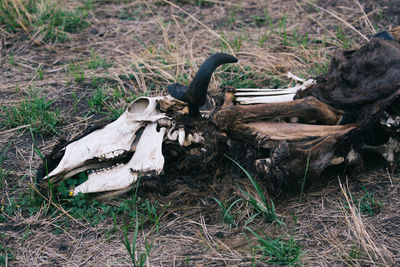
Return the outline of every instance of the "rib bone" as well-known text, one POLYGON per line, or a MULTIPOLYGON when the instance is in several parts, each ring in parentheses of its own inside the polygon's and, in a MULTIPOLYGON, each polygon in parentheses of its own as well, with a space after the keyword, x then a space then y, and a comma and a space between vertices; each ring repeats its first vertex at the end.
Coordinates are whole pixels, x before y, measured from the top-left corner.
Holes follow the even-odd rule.
POLYGON ((297 92, 304 90, 316 83, 316 81, 312 79, 306 80, 296 76, 289 72, 287 75, 289 79, 290 78, 298 82, 303 83, 290 88, 286 88, 270 89, 271 88, 263 89, 258 89, 248 88, 236 89, 235 97, 237 97, 237 101, 242 104, 252 104, 275 103, 287 101, 292 101, 297 92))

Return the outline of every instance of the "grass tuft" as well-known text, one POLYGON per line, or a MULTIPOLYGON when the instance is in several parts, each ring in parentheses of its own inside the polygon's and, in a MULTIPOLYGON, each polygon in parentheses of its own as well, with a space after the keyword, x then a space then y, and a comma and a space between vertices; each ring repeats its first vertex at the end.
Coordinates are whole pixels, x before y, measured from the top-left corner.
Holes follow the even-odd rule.
POLYGON ((7 146, 0 154, 0 192, 3 189, 6 179, 10 174, 10 171, 3 168, 3 164, 5 153, 7 152, 8 148, 7 146))
POLYGON ((15 259, 15 255, 12 253, 10 249, 6 247, 1 244, 0 245, 0 265, 3 266, 7 266, 10 261, 14 259, 15 259))
POLYGON ((34 88, 29 91, 29 97, 24 98, 17 104, 13 106, 5 106, 1 108, 0 120, 0 126, 4 128, 26 127, 35 133, 39 133, 45 135, 51 135, 53 134, 58 135, 59 132, 57 128, 61 123, 61 118, 59 110, 50 111, 50 107, 55 100, 48 100, 40 95, 37 89, 34 88))
POLYGON ((78 64, 71 64, 67 66, 67 73, 73 76, 75 82, 78 83, 85 81, 85 73, 83 68, 78 64))
MULTIPOLYGON (((133 224, 135 226, 132 240, 130 243, 128 236, 128 232, 131 227, 130 224, 123 223, 123 237, 121 240, 129 255, 131 260, 132 265, 135 267, 143 267, 146 262, 146 260, 150 252, 151 248, 151 244, 146 243, 148 238, 144 237, 145 245, 145 252, 138 253, 137 249, 137 245, 139 226, 139 214, 137 204, 136 206, 138 187, 139 189, 140 178, 137 183, 136 189, 132 195, 132 211, 130 219, 133 224)), ((158 226, 158 219, 156 223, 158 226)))
POLYGON ((221 210, 221 214, 223 221, 231 227, 236 227, 238 224, 239 223, 235 221, 235 216, 231 211, 234 206, 239 202, 243 200, 241 198, 236 200, 229 205, 226 203, 217 199, 218 198, 213 198, 216 203, 217 203, 221 210))
POLYGON ((262 215, 262 216, 266 222, 276 222, 281 225, 285 225, 283 221, 279 219, 276 213, 274 202, 273 203, 272 198, 269 202, 266 198, 264 193, 260 186, 250 174, 247 170, 243 168, 240 164, 228 156, 224 155, 232 161, 244 172, 251 182, 253 186, 256 191, 256 194, 250 193, 243 189, 238 185, 237 186, 242 193, 245 197, 249 204, 256 210, 258 214, 262 215))
POLYGON ((249 231, 257 238, 260 245, 255 248, 261 251, 264 257, 267 257, 266 261, 271 264, 284 265, 296 265, 300 263, 301 258, 305 253, 301 251, 301 247, 294 239, 292 235, 290 235, 288 240, 285 239, 285 236, 275 239, 271 239, 267 234, 263 233, 264 236, 261 236, 251 229, 247 227, 245 228, 249 231))
MULTIPOLYGON (((4 28, 6 32, 13 33, 24 31, 30 38, 36 42, 64 42, 68 40, 68 33, 76 33, 81 31, 86 28, 89 24, 86 20, 87 18, 87 10, 82 8, 71 11, 61 9, 54 3, 47 0, 4 0, 0 2, 0 27, 4 28)), ((88 7, 86 4, 84 7, 88 7)))
POLYGON ((98 85, 95 90, 95 91, 91 97, 87 99, 90 113, 99 113, 108 116, 110 120, 117 119, 125 110, 125 106, 133 101, 137 98, 136 94, 127 94, 119 87, 110 88, 106 83, 102 86, 98 85))
POLYGON ((96 55, 94 51, 92 51, 89 62, 87 64, 89 69, 100 69, 98 68, 106 69, 112 66, 112 64, 106 60, 105 56, 101 57, 97 55, 96 55))
POLYGON ((375 192, 369 192, 363 185, 362 187, 364 194, 359 198, 357 198, 353 196, 351 196, 352 198, 351 203, 345 202, 345 207, 349 208, 349 205, 355 205, 359 213, 370 216, 373 216, 377 214, 381 211, 383 204, 383 202, 379 201, 376 200, 376 196, 375 192))

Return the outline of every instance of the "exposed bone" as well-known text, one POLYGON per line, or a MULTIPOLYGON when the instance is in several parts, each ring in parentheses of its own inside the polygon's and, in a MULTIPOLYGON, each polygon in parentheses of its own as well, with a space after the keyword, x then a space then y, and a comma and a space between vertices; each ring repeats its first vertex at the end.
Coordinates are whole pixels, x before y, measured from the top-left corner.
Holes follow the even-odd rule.
POLYGON ((204 137, 200 134, 196 132, 192 134, 185 134, 185 132, 184 128, 180 128, 179 130, 169 131, 166 136, 166 140, 167 139, 171 141, 175 141, 178 140, 179 145, 182 147, 187 147, 194 143, 197 144, 205 141, 204 137))
POLYGON ((108 153, 105 154, 100 156, 98 159, 100 161, 101 161, 114 158, 121 156, 124 152, 127 152, 124 150, 118 150, 108 153))
POLYGON ((205 138, 200 134, 195 132, 192 136, 192 134, 188 134, 185 139, 183 145, 185 147, 187 147, 194 143, 197 144, 204 142, 205 142, 205 138))
POLYGON ((329 166, 335 166, 341 164, 345 161, 344 157, 336 156, 332 157, 332 158, 329 163, 329 166))
POLYGON ((266 174, 268 176, 270 173, 271 163, 272 163, 270 158, 267 158, 263 159, 258 159, 254 162, 256 167, 259 173, 260 172, 266 174))
POLYGON ((293 87, 291 88, 271 89, 266 88, 266 89, 245 88, 236 90, 235 96, 245 96, 252 95, 257 96, 280 95, 285 94, 296 93, 297 91, 297 87, 293 87))
POLYGON ((304 83, 306 80, 297 76, 290 72, 288 72, 287 75, 288 78, 294 80, 298 82, 304 83))
POLYGON ((166 128, 162 128, 157 132, 157 123, 153 122, 146 126, 137 146, 137 149, 132 158, 128 163, 106 169, 99 172, 93 172, 88 175, 88 180, 75 188, 74 191, 74 195, 81 193, 89 193, 118 190, 123 189, 129 186, 136 181, 139 176, 149 175, 159 175, 163 168, 164 162, 164 158, 162 154, 162 144, 164 136, 166 132, 166 128))
POLYGON ((132 144, 136 136, 136 132, 148 122, 154 122, 162 118, 166 118, 165 114, 160 112, 156 109, 157 105, 156 101, 159 97, 148 98, 142 97, 135 100, 121 116, 115 121, 101 128, 66 146, 64 155, 57 167, 45 178, 50 178, 56 176, 63 176, 64 179, 86 170, 97 167, 99 161, 111 158, 110 157, 119 155, 125 152, 132 151, 132 144))
POLYGON ((170 96, 166 96, 164 97, 159 97, 156 101, 160 110, 160 111, 165 112, 171 111, 178 112, 183 114, 187 114, 189 111, 186 103, 170 96))
POLYGON ((182 146, 184 145, 185 137, 185 132, 184 128, 179 128, 178 133, 178 141, 181 147, 182 146))
POLYGON ((361 155, 357 152, 355 151, 353 147, 352 146, 346 157, 346 162, 347 166, 357 166, 361 164, 362 164, 362 162, 361 155))
POLYGON ((158 121, 158 125, 159 127, 163 127, 170 128, 172 126, 172 122, 170 118, 164 118, 159 120, 158 121))
POLYGON ((341 156, 334 156, 330 161, 329 166, 335 166, 343 163, 346 162, 347 166, 356 166, 360 165, 362 161, 361 156, 361 155, 354 150, 352 146, 350 150, 347 154, 345 158, 341 156))
POLYGON ((390 137, 387 143, 385 143, 381 145, 376 146, 372 146, 364 144, 361 148, 365 151, 372 151, 380 155, 392 166, 396 164, 397 159, 396 154, 400 152, 400 142, 394 138, 390 137))
POLYGON ((302 83, 302 84, 289 88, 267 89, 253 89, 249 88, 237 89, 235 95, 237 97, 237 101, 242 104, 252 104, 275 103, 287 101, 292 101, 297 92, 305 90, 317 82, 313 79, 305 80, 296 76, 289 72, 287 75, 289 79, 290 78, 302 83))
POLYGON ((383 125, 389 128, 396 129, 398 129, 400 126, 400 116, 395 116, 387 114, 389 113, 384 112, 384 116, 381 117, 380 122, 383 125))
POLYGON ((166 136, 166 140, 167 139, 171 141, 176 141, 178 138, 178 130, 175 129, 174 125, 173 123, 173 127, 171 127, 166 136))
POLYGON ((256 97, 238 97, 237 100, 240 104, 253 104, 272 103, 277 103, 281 102, 292 101, 295 95, 294 93, 290 93, 292 94, 280 95, 275 95, 256 97))

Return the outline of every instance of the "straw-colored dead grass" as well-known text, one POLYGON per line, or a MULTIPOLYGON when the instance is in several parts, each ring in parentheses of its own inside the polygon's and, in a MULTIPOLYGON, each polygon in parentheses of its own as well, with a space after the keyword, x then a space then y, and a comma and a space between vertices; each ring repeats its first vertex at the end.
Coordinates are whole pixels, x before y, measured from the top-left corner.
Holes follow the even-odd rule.
MULTIPOLYGON (((104 115, 89 113, 87 100, 93 96, 96 82, 105 87, 106 94, 112 96, 117 88, 124 97, 108 105, 123 109, 132 95, 165 93, 166 85, 175 81, 189 82, 204 59, 211 54, 222 50, 239 58, 238 68, 219 68, 210 83, 210 90, 217 91, 222 85, 245 86, 285 86, 291 82, 285 78, 288 71, 308 78, 323 71, 333 52, 344 47, 357 48, 378 29, 390 28, 399 23, 399 17, 391 10, 398 5, 396 1, 267 1, 179 1, 154 0, 150 1, 93 1, 88 20, 89 26, 79 33, 69 34, 69 40, 63 43, 44 44, 27 28, 17 33, 9 33, 1 28, 0 57, 0 106, 18 105, 31 87, 36 87, 49 99, 55 99, 53 107, 61 110, 63 125, 60 130, 67 140, 77 135, 86 128, 103 120, 104 115), (111 67, 89 69, 87 65, 93 53, 112 63, 111 67), (76 82, 76 73, 69 71, 71 64, 82 66, 84 79, 76 82), (199 7, 195 2, 203 2, 199 7)), ((290 233, 306 253, 299 264, 325 266, 362 265, 395 266, 400 264, 400 212, 400 177, 397 172, 389 175, 384 169, 371 171, 365 170, 356 177, 350 177, 348 183, 338 183, 336 177, 322 182, 306 192, 300 204, 298 196, 274 200, 278 216, 285 222, 285 226, 268 223, 257 217, 246 226, 258 232, 264 232, 274 239, 290 233), (380 212, 372 216, 360 215, 350 197, 362 195, 361 185, 370 189, 383 204, 380 212)), ((227 177, 211 180, 198 177, 191 181, 172 179, 169 183, 170 192, 166 195, 148 194, 145 197, 159 202, 166 207, 157 231, 150 225, 139 231, 137 242, 139 251, 143 251, 145 238, 152 246, 145 266, 249 266, 261 260, 263 256, 253 248, 258 240, 243 227, 254 213, 248 203, 242 201, 232 208, 238 227, 231 227, 222 221, 219 207, 212 197, 228 203, 243 197, 235 183, 255 194, 251 184, 244 175, 239 173, 233 177, 227 177)), ((68 217, 70 211, 61 209, 57 216, 50 217, 45 206, 59 204, 48 203, 33 214, 18 208, 0 224, 0 244, 10 250, 15 259, 7 258, 7 266, 127 266, 130 260, 121 240, 123 236, 122 230, 114 231, 111 217, 92 227, 89 219, 76 221, 68 217)), ((27 124, 16 128, 0 130, 1 151, 7 147, 2 167, 12 172, 4 178, 0 193, 2 212, 15 200, 31 191, 29 184, 34 183, 35 171, 41 160, 34 151, 36 144, 44 154, 56 145, 58 137, 43 137, 35 135, 35 146, 27 124)), ((79 7, 80 1, 59 2, 64 8, 79 7)), ((133 228, 127 236, 133 239, 133 228)), ((21 1, 9 0, 11 4, 21 1)))

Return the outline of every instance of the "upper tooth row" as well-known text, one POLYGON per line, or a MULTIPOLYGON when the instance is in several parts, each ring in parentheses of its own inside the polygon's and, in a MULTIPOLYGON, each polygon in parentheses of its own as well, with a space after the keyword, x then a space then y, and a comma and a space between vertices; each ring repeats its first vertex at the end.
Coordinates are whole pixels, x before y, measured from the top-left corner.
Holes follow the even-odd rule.
POLYGON ((88 176, 89 175, 93 173, 96 173, 108 171, 117 167, 124 164, 120 163, 116 163, 118 164, 108 167, 99 169, 91 170, 87 171, 88 176))
POLYGON ((104 154, 99 157, 99 161, 101 161, 107 159, 112 159, 121 155, 126 151, 122 150, 117 150, 115 151, 114 151, 104 154))

